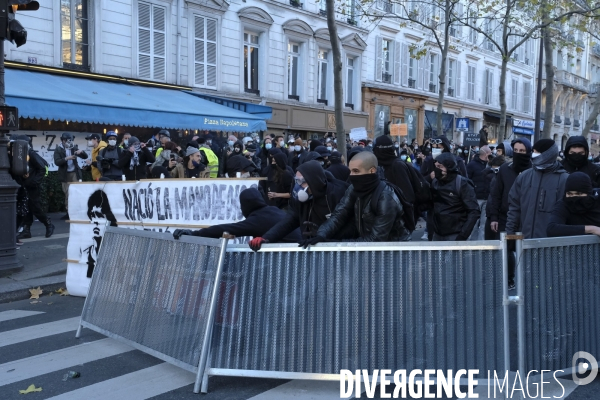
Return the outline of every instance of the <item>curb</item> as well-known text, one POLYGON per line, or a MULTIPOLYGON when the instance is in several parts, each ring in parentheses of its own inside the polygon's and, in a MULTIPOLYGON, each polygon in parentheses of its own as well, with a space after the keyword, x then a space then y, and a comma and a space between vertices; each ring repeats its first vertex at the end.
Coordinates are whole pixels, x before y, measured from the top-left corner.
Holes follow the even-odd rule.
POLYGON ((16 281, 2 286, 0 294, 0 303, 7 303, 15 301, 30 299, 29 289, 34 288, 41 287, 45 293, 56 290, 62 287, 66 288, 66 275, 62 275, 58 276, 53 276, 22 281, 16 281))

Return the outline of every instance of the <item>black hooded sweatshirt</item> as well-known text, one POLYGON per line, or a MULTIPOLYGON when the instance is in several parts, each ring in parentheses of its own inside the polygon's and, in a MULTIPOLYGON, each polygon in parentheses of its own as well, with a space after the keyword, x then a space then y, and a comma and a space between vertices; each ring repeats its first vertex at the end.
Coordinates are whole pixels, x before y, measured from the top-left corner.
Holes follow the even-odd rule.
MULTIPOLYGON (((294 185, 294 175, 290 167, 286 165, 287 158, 283 153, 279 152, 273 156, 277 165, 277 167, 270 165, 267 174, 266 188, 265 193, 271 192, 278 193, 290 193, 294 185)), ((289 202, 289 198, 275 198, 271 199, 266 199, 269 205, 277 207, 281 209, 286 207, 289 202)))
POLYGON ((579 136, 573 136, 568 139, 565 147, 564 154, 565 157, 562 163, 563 168, 570 174, 574 172, 582 172, 588 175, 592 181, 592 185, 595 189, 600 187, 600 166, 597 165, 588 160, 589 152, 589 147, 585 137, 579 136), (573 157, 568 154, 569 151, 572 146, 584 147, 585 151, 585 155, 581 161, 577 162, 573 157))
MULTIPOLYGON (((221 238, 224 232, 240 237, 252 236, 253 237, 260 237, 279 222, 285 217, 285 212, 276 207, 268 206, 259 191, 254 188, 249 188, 240 192, 240 207, 245 220, 235 223, 216 225, 206 228, 194 231, 192 235, 197 236, 213 238, 221 238)), ((282 241, 289 242, 298 242, 300 239, 299 231, 292 230, 282 241)))
MULTIPOLYGON (((313 197, 305 202, 301 202, 292 196, 289 202, 289 210, 287 216, 271 229, 262 236, 262 237, 270 242, 277 242, 294 230, 299 228, 303 237, 307 238, 316 236, 317 230, 332 212, 343 197, 349 185, 336 179, 332 175, 325 172, 319 162, 313 161, 309 161, 299 166, 298 170, 302 175, 306 181, 313 197)), ((337 237, 344 238, 346 232, 344 231, 337 237)))
POLYGON ((547 227, 547 235, 551 237, 572 236, 585 235, 585 225, 600 226, 600 198, 593 195, 595 206, 587 210, 573 210, 565 203, 564 199, 557 202, 555 205, 547 227))
POLYGON ((346 182, 350 174, 350 171, 348 167, 342 164, 341 155, 337 152, 333 152, 329 158, 329 160, 331 163, 327 170, 329 172, 337 179, 346 182))

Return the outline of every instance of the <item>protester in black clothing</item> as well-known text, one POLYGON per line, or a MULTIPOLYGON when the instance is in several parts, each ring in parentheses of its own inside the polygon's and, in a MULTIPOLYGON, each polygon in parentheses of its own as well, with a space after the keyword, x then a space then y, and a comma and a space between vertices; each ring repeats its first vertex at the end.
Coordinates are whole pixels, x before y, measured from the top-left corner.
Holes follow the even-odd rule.
POLYGON ((489 189, 490 195, 488 195, 488 199, 486 207, 486 219, 484 237, 485 240, 499 240, 499 232, 494 232, 491 228, 491 212, 490 203, 491 191, 496 177, 499 172, 501 167, 505 162, 504 156, 497 156, 492 159, 490 167, 489 167, 484 170, 484 179, 489 189))
POLYGON ((101 150, 98 155, 96 160, 102 174, 101 181, 115 181, 122 180, 123 171, 119 166, 120 157, 123 150, 117 146, 117 134, 113 131, 109 131, 106 135, 108 146, 101 150))
POLYGON ((33 149, 29 146, 28 155, 28 172, 25 176, 15 177, 17 181, 26 191, 28 199, 28 213, 23 218, 23 231, 17 237, 17 239, 27 239, 32 237, 30 229, 34 221, 34 215, 39 221, 45 225, 46 229, 45 237, 51 237, 55 228, 50 219, 43 210, 41 203, 41 196, 40 189, 43 179, 46 174, 46 166, 40 162, 38 157, 33 149))
POLYGON ((567 179, 565 186, 565 194, 564 198, 556 203, 552 212, 547 228, 547 234, 550 237, 567 236, 574 236, 588 234, 594 234, 600 236, 600 197, 594 196, 593 191, 592 182, 589 176, 582 172, 573 172, 567 179))
POLYGON ((415 203, 415 193, 411 182, 410 169, 412 167, 408 165, 396 156, 393 142, 390 136, 384 135, 376 138, 374 152, 378 162, 381 177, 399 187, 402 191, 407 201, 410 203, 415 203))
POLYGON ((479 132, 479 137, 480 141, 479 143, 479 147, 481 147, 485 146, 489 144, 488 139, 488 126, 486 125, 485 124, 479 132))
POLYGON ((577 171, 582 172, 588 175, 592 181, 592 185, 596 188, 600 188, 600 166, 597 165, 588 160, 589 156, 589 146, 585 137, 581 136, 571 136, 567 141, 564 152, 564 159, 562 163, 563 168, 570 174, 577 171))
MULTIPOLYGON (((450 142, 446 136, 442 135, 428 140, 432 147, 431 150, 431 154, 426 157, 422 162, 420 170, 421 174, 429 181, 433 180, 434 176, 434 163, 436 158, 443 153, 451 153, 451 146, 450 142)), ((467 177, 467 172, 465 164, 463 160, 453 155, 457 163, 457 171, 463 176, 467 177)), ((425 146, 425 147, 427 151, 427 146, 425 146)))
POLYGON ((432 183, 433 208, 432 217, 434 233, 433 241, 464 241, 469 237, 480 215, 479 207, 472 182, 459 174, 455 156, 449 153, 445 153, 438 156, 435 163, 435 177, 432 183))
POLYGON ((342 164, 341 155, 338 151, 333 151, 329 158, 330 164, 326 171, 331 173, 335 178, 345 182, 347 181, 350 174, 350 171, 348 167, 342 164))
POLYGON ((365 150, 364 148, 359 146, 354 146, 356 147, 352 147, 348 150, 347 148, 348 164, 352 158, 357 154, 365 150))
MULTIPOLYGON (((241 211, 245 219, 239 222, 233 223, 216 225, 206 228, 194 231, 186 229, 178 229, 173 232, 174 239, 178 239, 182 236, 187 235, 212 238, 221 238, 225 232, 238 237, 260 237, 279 222, 285 217, 285 212, 275 207, 267 205, 259 191, 254 188, 249 188, 240 192, 239 198, 241 211)), ((301 238, 299 230, 295 230, 284 238, 282 242, 298 242, 301 238)))
POLYGON ((250 160, 243 156, 239 157, 235 156, 229 158, 226 171, 229 178, 247 178, 253 176, 259 176, 260 174, 258 169, 254 163, 250 160))
MULTIPOLYGON (((320 164, 315 161, 309 161, 299 166, 295 178, 295 185, 289 203, 289 213, 281 221, 262 236, 254 239, 250 243, 250 248, 257 252, 263 243, 277 242, 299 227, 303 238, 311 238, 317 235, 318 228, 326 221, 345 194, 348 184, 333 178, 331 174, 326 174, 320 164)), ((345 238, 347 233, 345 232, 340 237, 345 238)))
POLYGON ((345 241, 373 242, 396 241, 405 241, 410 240, 410 232, 405 228, 403 217, 404 210, 400 201, 392 188, 379 178, 377 171, 377 158, 369 151, 357 154, 348 165, 351 171, 350 180, 351 184, 329 219, 320 226, 315 237, 305 239, 301 246, 306 247, 334 237, 345 228, 346 224, 354 217, 354 224, 359 237, 355 239, 349 239, 345 241), (376 192, 380 195, 375 200, 376 192))
POLYGON ((480 147, 478 156, 472 159, 467 166, 467 170, 468 178, 472 181, 475 186, 475 190, 477 201, 479 205, 481 214, 475 231, 471 240, 484 240, 484 234, 486 222, 486 205, 489 194, 489 183, 484 176, 486 169, 488 169, 488 162, 491 151, 487 145, 480 147))
POLYGON ((315 147, 314 151, 318 153, 320 155, 324 162, 324 166, 326 169, 329 165, 329 157, 331 153, 326 146, 320 145, 315 147))
POLYGON ((123 149, 119 161, 119 168, 122 169, 127 181, 137 181, 147 178, 147 163, 155 163, 155 156, 150 152, 144 143, 141 143, 137 137, 133 136, 128 139, 128 147, 123 149))
POLYGON ((265 169, 266 168, 271 164, 271 161, 267 158, 269 158, 269 150, 276 147, 272 144, 272 139, 269 135, 264 139, 259 156, 261 160, 261 169, 265 169))
POLYGON ((280 209, 287 207, 293 186, 294 182, 294 177, 290 167, 285 164, 287 160, 284 154, 280 152, 274 155, 267 176, 267 191, 268 203, 270 206, 274 206, 280 209))

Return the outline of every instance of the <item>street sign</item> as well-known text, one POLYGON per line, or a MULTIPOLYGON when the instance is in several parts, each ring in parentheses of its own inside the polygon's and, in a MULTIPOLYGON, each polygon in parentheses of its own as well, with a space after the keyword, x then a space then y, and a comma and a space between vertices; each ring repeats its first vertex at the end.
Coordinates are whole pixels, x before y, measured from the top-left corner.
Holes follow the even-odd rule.
POLYGON ((16 107, 6 106, 0 106, 0 130, 19 130, 19 123, 18 110, 16 107))
POLYGON ((469 130, 469 124, 470 122, 469 118, 457 118, 456 121, 456 130, 460 132, 468 132, 469 130))
POLYGON ((480 137, 479 133, 475 132, 465 132, 464 135, 463 142, 463 146, 478 146, 480 142, 480 137))

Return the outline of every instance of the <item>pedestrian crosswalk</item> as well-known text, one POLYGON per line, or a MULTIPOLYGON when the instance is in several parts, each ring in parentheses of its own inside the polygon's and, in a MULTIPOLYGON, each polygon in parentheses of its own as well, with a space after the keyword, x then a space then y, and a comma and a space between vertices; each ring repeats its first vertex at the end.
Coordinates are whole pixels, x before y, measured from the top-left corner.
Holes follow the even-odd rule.
MULTIPOLYGON (((27 394, 27 399, 89 400, 94 399, 128 400, 145 399, 200 399, 199 395, 193 393, 194 374, 152 357, 118 341, 85 329, 80 340, 74 337, 79 324, 79 314, 83 305, 83 298, 63 297, 49 303, 41 302, 32 304, 26 301, 0 305, 0 400, 21 399, 26 398, 18 392, 34 385, 42 391, 27 394), (81 377, 64 379, 64 375, 69 371, 77 371, 81 377)), ((340 389, 339 382, 262 379, 231 377, 213 377, 210 382, 208 395, 202 395, 202 399, 263 400, 320 400, 339 399, 340 389)), ((572 382, 562 382, 566 389, 562 398, 569 396, 576 388, 572 382)), ((488 398, 486 388, 480 387, 476 391, 481 399, 488 398)))

